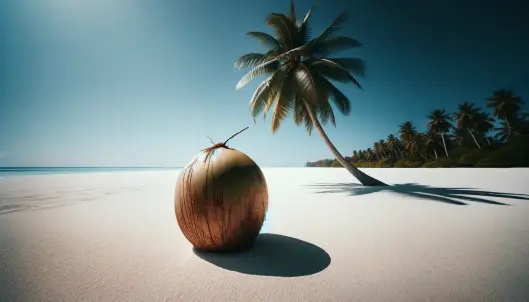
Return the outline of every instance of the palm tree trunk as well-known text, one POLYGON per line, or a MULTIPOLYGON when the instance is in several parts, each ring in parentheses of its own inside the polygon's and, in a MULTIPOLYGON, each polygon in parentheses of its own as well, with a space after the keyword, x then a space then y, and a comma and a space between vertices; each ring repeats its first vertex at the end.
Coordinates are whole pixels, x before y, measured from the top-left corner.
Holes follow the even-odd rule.
POLYGON ((468 131, 471 135, 476 144, 478 148, 481 148, 475 137, 470 129, 468 129, 468 131))
POLYGON ((324 141, 338 161, 342 164, 344 168, 350 172, 356 179, 360 181, 362 185, 369 186, 386 186, 388 185, 364 173, 354 166, 348 162, 343 157, 332 143, 324 131, 320 123, 314 114, 308 103, 305 100, 305 106, 314 126, 319 133, 322 137, 324 141))
POLYGON ((441 132, 441 133, 443 144, 445 151, 447 157, 449 157, 447 150, 447 149, 444 137, 444 133, 441 132))
POLYGON ((490 141, 486 135, 484 135, 484 137, 487 142, 490 147, 491 145, 490 141))
POLYGON ((397 149, 400 154, 401 158, 404 159, 404 157, 402 153, 402 152, 398 146, 397 145, 397 149))
POLYGON ((434 149, 435 158, 438 159, 438 155, 437 154, 436 149, 434 149))

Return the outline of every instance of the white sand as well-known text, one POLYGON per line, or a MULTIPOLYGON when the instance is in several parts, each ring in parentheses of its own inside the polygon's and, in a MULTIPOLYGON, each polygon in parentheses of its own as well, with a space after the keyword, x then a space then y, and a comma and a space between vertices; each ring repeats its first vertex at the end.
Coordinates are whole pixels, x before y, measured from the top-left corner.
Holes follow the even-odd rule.
POLYGON ((529 169, 367 169, 370 174, 396 186, 383 191, 351 185, 353 178, 343 169, 321 168, 278 168, 264 170, 269 187, 270 197, 269 215, 263 231, 274 235, 260 235, 254 249, 244 254, 219 256, 194 253, 177 226, 173 209, 173 191, 178 172, 144 172, 16 177, 0 181, 0 301, 431 301, 529 301, 529 196, 494 196, 493 192, 529 194, 529 169), (509 205, 490 204, 486 202, 501 202, 509 205))

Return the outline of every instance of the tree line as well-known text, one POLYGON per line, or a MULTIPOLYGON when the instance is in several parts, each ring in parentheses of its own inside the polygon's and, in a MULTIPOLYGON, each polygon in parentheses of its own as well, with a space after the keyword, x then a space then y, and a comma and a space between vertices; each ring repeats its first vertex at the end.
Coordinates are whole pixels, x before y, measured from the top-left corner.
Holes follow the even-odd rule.
MULTIPOLYGON (((529 115, 520 111, 524 101, 511 90, 507 89, 494 90, 491 97, 485 100, 486 107, 490 112, 485 111, 471 102, 465 102, 457 106, 456 112, 450 114, 444 109, 433 109, 428 116, 429 120, 425 132, 419 132, 412 121, 406 121, 399 125, 397 134, 388 134, 387 139, 381 139, 375 142, 372 147, 362 150, 354 150, 351 156, 345 159, 359 167, 454 167, 461 166, 498 167, 529 166, 529 115), (500 122, 498 128, 493 125, 496 121, 500 122)), ((312 162, 307 162, 306 167, 342 167, 339 162, 329 159, 312 162)))

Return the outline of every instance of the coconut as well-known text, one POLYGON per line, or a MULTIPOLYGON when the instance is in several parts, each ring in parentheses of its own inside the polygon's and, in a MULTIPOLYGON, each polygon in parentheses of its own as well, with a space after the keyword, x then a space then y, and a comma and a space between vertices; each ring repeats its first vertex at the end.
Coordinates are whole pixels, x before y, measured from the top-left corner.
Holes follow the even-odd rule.
POLYGON ((178 224, 182 232, 187 239, 196 249, 211 252, 222 252, 239 251, 251 247, 263 224, 268 206, 268 191, 265 178, 259 166, 247 155, 226 145, 229 140, 248 128, 247 127, 234 135, 224 142, 215 144, 201 151, 180 173, 175 190, 175 213, 178 224))

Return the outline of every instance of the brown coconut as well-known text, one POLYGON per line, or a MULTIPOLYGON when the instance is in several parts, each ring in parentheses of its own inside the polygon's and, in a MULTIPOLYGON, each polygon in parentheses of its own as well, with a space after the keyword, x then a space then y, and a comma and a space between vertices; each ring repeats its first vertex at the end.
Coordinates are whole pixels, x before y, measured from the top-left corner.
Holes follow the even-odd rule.
POLYGON ((196 249, 212 252, 226 252, 242 250, 251 247, 263 224, 268 206, 268 191, 264 175, 258 165, 247 155, 226 145, 228 141, 236 135, 247 129, 247 127, 231 137, 223 143, 214 144, 212 147, 205 149, 188 164, 180 174, 177 183, 175 195, 175 211, 178 224, 185 237, 196 249))

